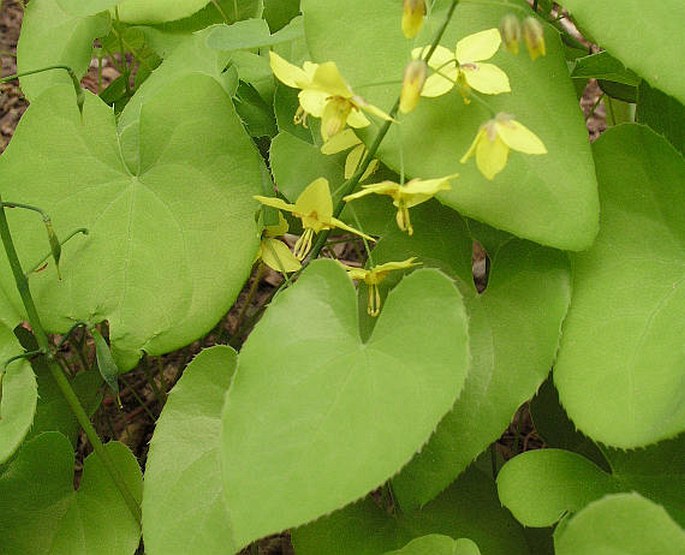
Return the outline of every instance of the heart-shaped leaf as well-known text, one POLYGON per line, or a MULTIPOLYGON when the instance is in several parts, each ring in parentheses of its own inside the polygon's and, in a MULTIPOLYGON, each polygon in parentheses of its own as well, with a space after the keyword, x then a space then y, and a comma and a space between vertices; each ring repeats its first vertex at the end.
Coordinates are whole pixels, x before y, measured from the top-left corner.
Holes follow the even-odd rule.
POLYGON ((386 553, 385 555, 480 555, 480 551, 475 543, 468 539, 462 538, 455 540, 448 536, 437 534, 430 534, 413 540, 401 549, 386 553))
POLYGON ((565 323, 554 379, 562 404, 578 428, 596 441, 623 448, 642 446, 672 437, 685 430, 685 391, 683 384, 685 321, 682 317, 685 307, 685 226, 682 215, 685 210, 682 188, 685 183, 685 161, 665 140, 645 126, 623 125, 609 131, 593 144, 602 205, 601 231, 593 248, 575 256, 574 267, 573 300, 565 323))
POLYGON ((648 19, 644 17, 644 3, 640 0, 607 0, 600 2, 592 0, 566 0, 563 4, 571 13, 575 22, 601 46, 619 58, 631 69, 637 72, 654 86, 679 99, 681 103, 685 103, 685 79, 677 56, 673 56, 673 52, 685 52, 685 37, 682 32, 682 24, 685 19, 685 5, 678 0, 664 0, 650 7, 648 19), (641 22, 638 48, 634 25, 637 20, 641 22))
POLYGON ((31 365, 25 360, 17 360, 4 367, 7 360, 23 352, 11 329, 0 322, 0 464, 6 461, 16 450, 19 446, 31 427, 36 409, 38 395, 36 381, 31 365))
MULTIPOLYGON (((78 553, 98 555, 113 555, 134 554, 139 543, 140 529, 105 468, 94 453, 85 459, 79 490, 73 491, 74 457, 72 444, 58 432, 46 432, 29 441, 0 475, 0 535, 3 553, 10 555, 30 554, 78 553)), ((126 483, 137 500, 141 498, 142 476, 136 459, 123 444, 113 442, 105 446, 126 483)))
MULTIPOLYGON (((79 78, 88 70, 92 55, 94 39, 106 35, 110 26, 109 14, 101 14, 85 17, 69 14, 62 9, 56 0, 36 0, 25 6, 22 28, 17 47, 17 72, 31 71, 54 65, 65 65, 71 68, 79 78)), ((44 90, 57 83, 68 84, 73 89, 72 81, 65 69, 55 69, 21 78, 21 87, 24 94, 30 101, 34 101, 44 90)))
POLYGON ((124 0, 119 7, 119 16, 122 21, 128 23, 160 23, 177 20, 188 17, 199 11, 209 3, 209 0, 176 0, 170 3, 166 0, 124 0))
MULTIPOLYGON (((558 34, 546 27, 547 56, 533 62, 525 56, 516 57, 500 51, 491 61, 507 72, 511 83, 512 93, 482 98, 493 111, 510 113, 539 136, 547 147, 548 154, 541 156, 511 155, 506 169, 491 183, 481 175, 472 162, 464 166, 458 161, 467 151, 481 125, 493 115, 477 101, 466 106, 456 91, 436 99, 423 98, 415 111, 401 119, 401 125, 393 125, 378 154, 382 161, 397 170, 402 166, 411 177, 428 178, 460 173, 459 186, 440 194, 441 201, 469 216, 528 239, 558 248, 577 250, 588 248, 597 232, 598 210, 596 183, 586 130, 566 64, 558 34)), ((412 48, 428 44, 444 20, 448 1, 436 2, 423 32, 413 41, 406 41, 400 29, 401 11, 394 0, 346 0, 306 0, 302 2, 308 46, 315 62, 334 61, 354 90, 382 109, 388 110, 399 95, 401 78, 412 48)), ((466 35, 498 26, 504 14, 515 12, 519 17, 531 14, 525 2, 488 3, 460 2, 440 43, 453 51, 458 39, 466 35)), ((373 140, 377 127, 372 125, 364 135, 366 142, 373 140)))
POLYGON ((534 450, 524 453, 507 462, 501 470, 497 479, 499 495, 502 502, 523 525, 537 527, 555 524, 566 512, 577 512, 590 502, 612 493, 636 491, 665 507, 676 521, 685 524, 685 505, 681 495, 685 488, 685 436, 668 441, 640 450, 625 452, 611 449, 604 451, 611 468, 611 473, 605 472, 587 459, 576 453, 555 449, 534 450), (538 485, 534 488, 529 487, 532 482, 538 485))
POLYGON ((225 492, 238 546, 267 534, 303 524, 361 497, 396 473, 425 442, 459 394, 468 368, 467 327, 461 296, 451 280, 437 270, 418 270, 404 280, 389 294, 370 340, 364 343, 360 340, 355 291, 344 270, 334 261, 313 262, 293 287, 275 299, 245 344, 239 358, 237 373, 227 396, 223 417, 221 452, 225 492))
POLYGON ((230 347, 218 346, 201 352, 185 370, 181 379, 173 389, 159 418, 151 443, 146 468, 143 504, 143 531, 147 553, 164 555, 198 553, 206 555, 238 551, 233 541, 229 514, 225 506, 219 457, 219 440, 223 402, 236 364, 236 354, 230 347))
MULTIPOLYGON (((261 191, 263 165, 222 88, 211 77, 196 75, 193 79, 174 82, 147 102, 141 112, 137 139, 128 134, 117 135, 112 111, 97 98, 88 95, 82 119, 69 88, 56 88, 37 99, 28 110, 0 164, 0 188, 4 199, 39 205, 51 214, 56 232, 62 237, 75 228, 86 227, 90 235, 73 238, 63 249, 60 282, 52 269, 31 276, 32 290, 46 327, 52 332, 65 332, 76 321, 94 323, 109 319, 111 344, 120 369, 133 367, 142 350, 155 355, 177 349, 209 330, 230 306, 248 276, 258 244, 254 215, 256 203, 251 196, 261 191), (126 142, 133 141, 137 147, 134 157, 126 142)), ((48 252, 42 224, 35 215, 12 212, 9 222, 25 268, 30 268, 48 252)), ((9 290, 10 271, 0 271, 5 290, 9 290)))
POLYGON ((672 520, 663 508, 634 492, 607 496, 592 503, 585 509, 557 528, 555 535, 555 553, 559 555, 614 555, 619 554, 642 555, 679 555, 685 552, 685 531, 672 520))
POLYGON ((481 296, 476 293, 471 276, 471 240, 464 225, 460 230, 454 225, 447 231, 440 214, 451 213, 453 220, 460 220, 451 210, 427 205, 410 209, 415 232, 411 237, 397 230, 384 237, 373 252, 375 264, 415 256, 426 265, 436 265, 461 277, 469 322, 470 347, 472 362, 463 392, 451 411, 443 419, 428 443, 393 481, 393 490, 400 504, 406 508, 424 504, 445 488, 492 442, 506 429, 519 406, 533 395, 549 371, 559 342, 560 328, 570 300, 570 275, 568 261, 564 254, 513 238, 491 255, 491 269, 487 288, 481 296), (462 247, 465 240, 469 248, 462 247))
POLYGON ((513 518, 509 512, 500 505, 492 478, 473 465, 440 495, 419 511, 399 511, 393 514, 371 497, 347 507, 308 525, 292 531, 293 544, 297 555, 374 555, 402 547, 414 538, 430 534, 438 534, 460 538, 469 537, 486 555, 539 555, 529 550, 522 528, 513 518))

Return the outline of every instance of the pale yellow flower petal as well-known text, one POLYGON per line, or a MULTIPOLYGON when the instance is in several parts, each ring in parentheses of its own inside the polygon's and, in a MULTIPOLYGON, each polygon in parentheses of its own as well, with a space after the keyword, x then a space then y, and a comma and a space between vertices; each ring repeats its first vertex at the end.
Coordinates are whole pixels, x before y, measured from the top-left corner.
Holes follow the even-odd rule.
POLYGON ((464 154, 460 160, 460 163, 464 164, 467 163, 468 159, 475 155, 478 143, 482 140, 487 138, 483 136, 487 133, 484 127, 481 127, 466 153, 464 154))
MULTIPOLYGON (((436 97, 447 93, 454 87, 458 74, 458 70, 453 52, 447 48, 442 46, 438 46, 429 60, 428 65, 435 72, 427 77, 421 92, 421 96, 428 97, 436 97)), ((427 51, 429 47, 417 48, 412 51, 412 57, 415 59, 422 57, 427 51)))
POLYGON ((325 143, 331 137, 335 136, 343 130, 353 109, 352 104, 346 99, 339 97, 328 98, 321 117, 321 134, 325 143))
POLYGON ((423 24, 424 17, 426 14, 426 9, 425 0, 404 0, 403 5, 402 29, 403 33, 406 38, 412 38, 416 36, 420 30, 423 24))
POLYGON ((349 114, 347 120, 347 124, 351 127, 357 129, 366 127, 370 125, 370 121, 361 111, 352 109, 349 114))
POLYGON ((504 143, 511 149, 528 154, 544 154, 548 152, 541 139, 526 127, 517 121, 513 120, 497 120, 495 124, 497 129, 497 133, 504 143))
POLYGON ((471 63, 486 60, 494 56, 501 44, 501 37, 498 28, 493 28, 466 36, 457 43, 456 48, 456 57, 460 64, 471 63))
POLYGON ((346 224, 340 220, 336 218, 332 218, 328 221, 335 227, 344 230, 362 237, 370 241, 375 242, 374 238, 346 224))
POLYGON ((299 196, 294 207, 294 213, 302 218, 304 227, 311 227, 317 232, 324 228, 319 225, 310 225, 312 219, 316 219, 320 223, 329 221, 332 216, 333 211, 333 207, 328 180, 322 177, 310 183, 299 196))
POLYGON ((352 129, 345 129, 333 137, 330 137, 328 141, 321 146, 320 150, 322 154, 330 155, 342 152, 356 145, 360 145, 362 142, 357 136, 352 129))
POLYGON ((476 150, 476 164, 481 173, 489 180, 493 179, 495 175, 502 171, 506 165, 508 157, 509 148, 498 135, 493 142, 485 135, 478 143, 476 150))
POLYGON ((412 180, 402 187, 400 187, 399 191, 404 200, 404 204, 408 208, 415 206, 424 202, 435 196, 438 192, 452 189, 449 180, 457 176, 456 174, 446 177, 426 180, 416 179, 412 180))
POLYGON ((509 92, 511 91, 509 80, 505 72, 493 64, 480 63, 478 64, 468 65, 461 68, 467 83, 472 88, 484 94, 489 94, 494 95, 509 92))
POLYGON ((317 90, 309 89, 301 90, 298 96, 301 105, 305 112, 319 118, 323 115, 328 99, 328 95, 324 92, 317 90))
POLYGON ((271 197, 267 197, 256 195, 253 198, 257 200, 262 204, 283 210, 289 212, 293 212, 295 205, 290 204, 279 198, 271 197))
POLYGON ((315 72, 311 83, 311 87, 324 91, 330 96, 339 96, 343 98, 351 98, 353 94, 349 86, 343 78, 334 62, 327 62, 319 65, 315 72))
POLYGON ((277 54, 272 51, 270 53, 270 66, 275 76, 282 82, 288 86, 294 88, 303 88, 309 85, 310 81, 310 78, 304 70, 288 62, 277 54))
POLYGON ((278 216, 278 224, 274 225, 267 225, 264 229, 264 233, 266 237, 276 237, 281 236, 288 232, 289 224, 280 211, 277 212, 278 216))
POLYGON ((343 200, 347 202, 371 194, 385 194, 392 195, 399 188, 398 184, 391 181, 385 181, 373 184, 363 185, 361 190, 355 193, 343 197, 343 200))
POLYGON ((266 238, 261 241, 260 248, 261 260, 268 266, 276 271, 283 273, 288 273, 296 271, 301 268, 301 263, 284 243, 275 239, 266 238))
MULTIPOLYGON (((349 179, 356 171, 364 155, 366 149, 363 144, 359 144, 347 155, 345 163, 344 174, 345 179, 349 179)), ((362 181, 364 178, 362 176, 362 181)))

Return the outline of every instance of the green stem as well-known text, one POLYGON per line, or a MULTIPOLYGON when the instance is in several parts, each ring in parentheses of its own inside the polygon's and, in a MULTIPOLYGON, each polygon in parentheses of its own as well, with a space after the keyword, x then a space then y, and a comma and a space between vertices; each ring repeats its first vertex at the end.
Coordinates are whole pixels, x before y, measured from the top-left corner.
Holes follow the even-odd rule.
POLYGON ((40 351, 44 354, 50 372, 89 440, 96 454, 104 465, 137 522, 141 523, 141 509, 119 471, 109 453, 105 448, 67 378, 53 356, 48 336, 43 327, 30 291, 29 284, 22 268, 10 230, 2 199, 0 196, 0 235, 15 282, 40 351))
MULTIPOLYGON (((60 242, 60 247, 64 245, 71 239, 75 236, 79 234, 88 235, 89 231, 85 228, 78 228, 60 242)), ((32 269, 26 274, 29 275, 37 271, 43 264, 46 260, 52 256, 52 253, 47 253, 42 259, 32 266, 32 269)), ((78 323, 77 325, 83 325, 82 323, 78 323)), ((9 203, 5 203, 6 206, 9 203)))
POLYGON ((77 104, 81 114, 85 100, 85 95, 82 88, 81 89, 80 81, 71 67, 60 64, 56 64, 33 70, 28 70, 0 78, 0 84, 8 82, 19 78, 53 70, 63 70, 67 72, 71 79, 73 84, 77 99, 77 104))
MULTIPOLYGON (((122 36, 118 29, 114 29, 114 32, 117 37, 119 45, 121 60, 124 70, 125 83, 126 95, 130 97, 132 94, 130 82, 130 68, 127 62, 125 52, 123 40, 122 36)), ((118 27, 120 24, 118 6, 115 6, 115 17, 118 27)))
MULTIPOLYGON (((345 203, 342 198, 353 192, 376 154, 381 144, 395 120, 399 107, 400 99, 399 94, 389 113, 391 119, 384 122, 372 144, 368 149, 365 156, 352 177, 343 185, 341 198, 336 205, 333 212, 333 217, 338 218, 344 207, 345 203)), ((452 0, 444 21, 435 36, 428 51, 425 56, 424 60, 427 64, 435 51, 450 22, 459 0, 452 0)), ((317 258, 326 242, 331 230, 325 230, 319 234, 310 254, 309 261, 313 260, 317 258)))

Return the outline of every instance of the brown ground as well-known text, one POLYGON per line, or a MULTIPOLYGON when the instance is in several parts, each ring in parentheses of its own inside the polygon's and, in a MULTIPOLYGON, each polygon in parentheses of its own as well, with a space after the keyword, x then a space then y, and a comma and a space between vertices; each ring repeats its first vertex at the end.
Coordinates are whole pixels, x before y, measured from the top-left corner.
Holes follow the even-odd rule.
MULTIPOLYGON (((149 442, 167 393, 178 379, 186 365, 202 348, 219 343, 225 343, 236 335, 236 330, 244 327, 243 334, 247 332, 252 314, 267 302, 281 278, 271 271, 262 276, 253 290, 254 276, 246 286, 234 308, 216 328, 204 338, 183 350, 163 357, 151 357, 142 361, 137 369, 123 376, 121 380, 123 410, 118 409, 113 398, 107 395, 94 420, 101 437, 106 440, 117 439, 128 445, 144 466, 149 442)), ((0 52, 3 76, 16 73, 15 53, 23 11, 20 0, 6 0, 0 9, 0 52)), ((538 448, 543 445, 534 432, 527 406, 523 406, 515 418, 513 424, 503 435, 498 444, 498 453, 506 459, 522 449, 538 448)), ((20 118, 27 106, 16 81, 0 85, 0 153, 5 149, 20 118)), ((601 92, 595 83, 590 83, 581 101, 581 106, 588 121, 588 130, 592 140, 605 128, 603 105, 599 105, 591 116, 592 111, 601 92)), ((266 555, 289 554, 293 553, 288 536, 277 536, 262 541, 248 549, 244 553, 266 555)), ((67 354, 75 368, 83 367, 83 362, 93 365, 93 354, 86 341, 86 349, 80 354, 73 350, 67 354)), ((474 260, 475 280, 480 284, 484 283, 484 253, 476 249, 474 260)), ((83 85, 97 93, 97 69, 94 64, 83 85)), ((103 72, 104 83, 110 82, 118 75, 114 69, 106 66, 103 72)), ((84 438, 79 447, 79 462, 91 449, 84 438)))

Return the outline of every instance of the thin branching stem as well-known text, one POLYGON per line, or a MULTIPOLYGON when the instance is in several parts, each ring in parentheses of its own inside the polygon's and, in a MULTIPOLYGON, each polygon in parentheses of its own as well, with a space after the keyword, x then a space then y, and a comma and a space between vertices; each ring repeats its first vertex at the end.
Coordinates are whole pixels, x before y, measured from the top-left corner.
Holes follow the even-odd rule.
POLYGON ((137 522, 141 523, 141 509, 110 455, 104 446, 72 387, 54 356, 48 336, 42 324, 30 291, 28 280, 22 268, 10 230, 5 210, 5 206, 0 196, 0 235, 15 282, 17 288, 40 351, 44 356, 51 374, 90 442, 96 454, 103 464, 137 522))

